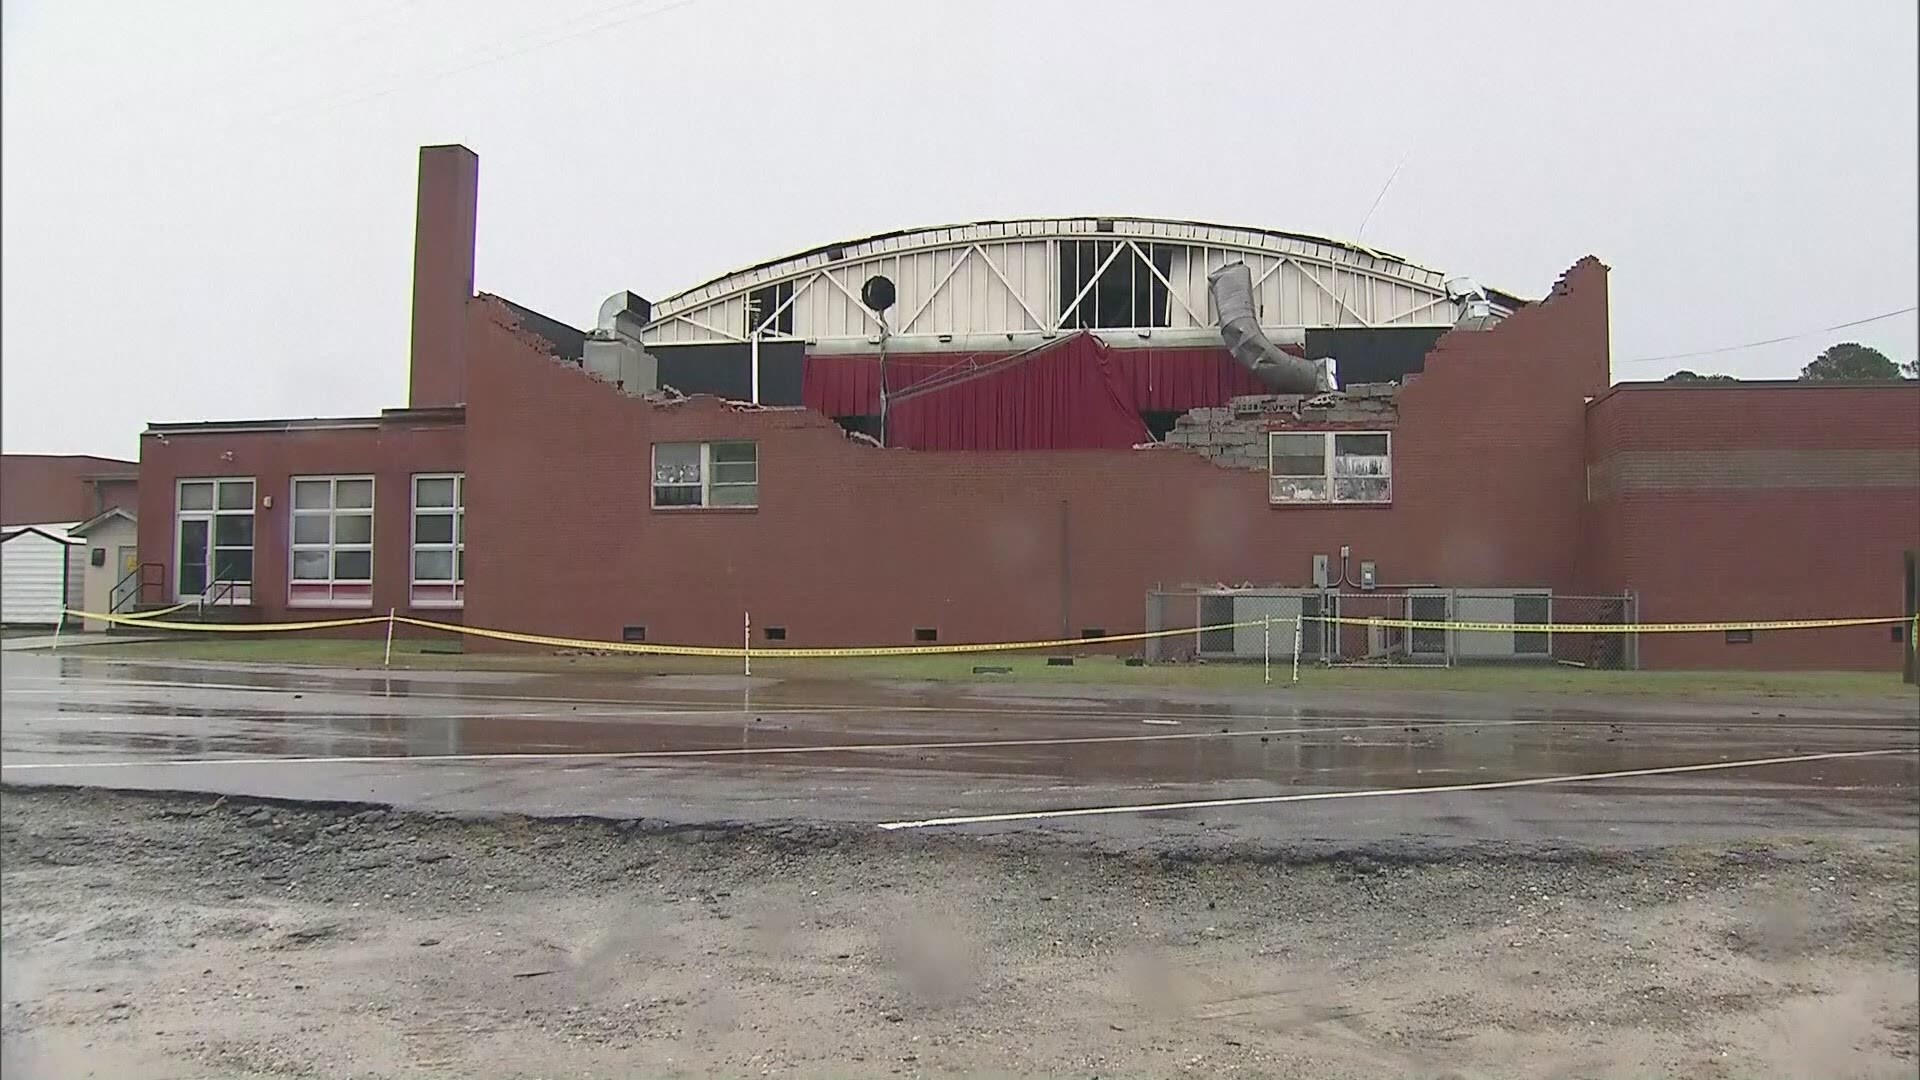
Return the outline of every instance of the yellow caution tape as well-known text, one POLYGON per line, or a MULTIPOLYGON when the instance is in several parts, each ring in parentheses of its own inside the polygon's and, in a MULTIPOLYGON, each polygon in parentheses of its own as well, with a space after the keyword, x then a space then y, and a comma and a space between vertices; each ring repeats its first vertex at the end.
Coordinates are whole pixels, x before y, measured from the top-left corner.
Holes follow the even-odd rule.
MULTIPOLYGON (((1144 640, 1266 625, 1270 620, 1253 620, 1176 629, 1082 638, 938 645, 825 648, 705 647, 577 639, 519 633, 395 616, 398 623, 497 640, 562 648, 579 648, 653 655, 772 658, 837 658, 980 653, 1073 647, 1144 640)), ((1291 619, 1274 618, 1272 624, 1288 624, 1291 619)))
POLYGON ((198 600, 189 600, 167 607, 153 610, 136 612, 124 615, 103 613, 91 613, 68 609, 63 612, 64 616, 92 619, 118 623, 122 622, 155 620, 193 606, 198 600))
POLYGON ((1907 617, 1824 619, 1699 623, 1509 623, 1303 616, 1305 621, 1388 628, 1485 632, 1580 633, 1667 633, 1811 629, 1908 623, 1907 617))
POLYGON ((339 619, 283 623, 211 623, 162 621, 143 616, 126 616, 68 610, 66 614, 72 617, 105 621, 111 624, 150 629, 198 632, 280 632, 347 627, 389 622, 387 616, 368 616, 339 619))
POLYGON ((167 607, 155 610, 132 613, 125 617, 141 619, 157 619, 177 612, 194 605, 198 600, 189 600, 167 607))
MULTIPOLYGON (((284 623, 213 623, 160 621, 148 614, 130 616, 68 611, 69 616, 140 628, 196 632, 289 632, 393 623, 513 643, 647 655, 810 659, 989 653, 1077 647, 1139 641, 1242 628, 1291 624, 1292 616, 1093 637, 982 643, 826 648, 709 647, 596 640, 515 632, 401 616, 367 616, 284 623)), ((1630 634, 1811 629, 1913 623, 1920 634, 1920 621, 1901 617, 1694 623, 1512 623, 1302 616, 1301 621, 1397 629, 1490 632, 1630 634)))
POLYGON ((407 625, 496 640, 561 648, 580 648, 641 654, 689 656, 741 656, 745 650, 738 648, 680 646, 626 642, 616 642, 527 634, 425 620, 396 615, 395 621, 407 625))

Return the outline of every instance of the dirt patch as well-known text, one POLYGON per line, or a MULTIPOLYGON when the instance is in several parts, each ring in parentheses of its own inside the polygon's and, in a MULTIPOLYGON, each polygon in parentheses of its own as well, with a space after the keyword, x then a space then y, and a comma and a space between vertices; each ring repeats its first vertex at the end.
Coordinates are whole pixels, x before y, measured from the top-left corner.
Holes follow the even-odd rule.
POLYGON ((1913 1076, 1918 1028, 1915 846, 1788 841, 1762 849, 1522 858, 1493 847, 1414 861, 1360 851, 1310 859, 1125 857, 1036 842, 803 830, 658 832, 591 822, 470 820, 105 794, 8 791, 2 809, 6 1076, 443 1077, 782 1075, 1473 1077, 1606 1076, 1913 1076))

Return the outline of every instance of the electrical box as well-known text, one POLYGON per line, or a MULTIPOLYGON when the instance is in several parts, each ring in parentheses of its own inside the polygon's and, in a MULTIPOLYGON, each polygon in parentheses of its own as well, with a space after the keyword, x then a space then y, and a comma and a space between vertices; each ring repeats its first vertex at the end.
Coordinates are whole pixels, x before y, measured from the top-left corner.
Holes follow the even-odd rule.
POLYGON ((1361 561, 1360 566, 1360 587, 1364 590, 1373 590, 1376 586, 1376 564, 1372 561, 1361 561))
POLYGON ((1317 588, 1327 588, 1330 584, 1330 561, 1329 556, 1322 554, 1315 554, 1312 559, 1312 584, 1317 588))

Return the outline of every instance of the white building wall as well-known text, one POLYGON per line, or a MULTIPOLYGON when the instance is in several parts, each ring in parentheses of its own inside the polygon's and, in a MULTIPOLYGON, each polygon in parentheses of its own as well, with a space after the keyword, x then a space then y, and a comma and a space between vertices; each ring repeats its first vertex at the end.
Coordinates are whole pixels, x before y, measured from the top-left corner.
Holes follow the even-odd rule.
MULTIPOLYGON (((74 553, 67 545, 34 532, 22 531, 0 544, 0 622, 9 625, 53 625, 60 621, 62 608, 68 605, 68 589, 79 589, 79 566, 70 577, 67 572, 74 553)), ((42 531, 63 537, 74 522, 33 526, 42 531)))
MULTIPOLYGON (((75 548, 69 557, 82 560, 82 567, 72 572, 70 579, 70 591, 77 587, 80 594, 77 602, 69 602, 69 609, 100 613, 108 612, 113 604, 113 591, 126 571, 119 565, 118 554, 122 547, 137 546, 137 526, 135 522, 121 518, 113 518, 93 528, 84 538, 86 543, 75 548), (104 552, 103 563, 98 567, 91 565, 90 549, 99 549, 104 552)), ((91 631, 108 629, 103 620, 84 620, 83 629, 91 631)))

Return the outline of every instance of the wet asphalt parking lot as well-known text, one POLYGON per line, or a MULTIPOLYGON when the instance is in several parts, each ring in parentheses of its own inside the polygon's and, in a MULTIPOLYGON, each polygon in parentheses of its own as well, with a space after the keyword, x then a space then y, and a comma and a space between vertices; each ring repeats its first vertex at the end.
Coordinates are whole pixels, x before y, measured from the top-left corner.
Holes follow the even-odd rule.
POLYGON ((1909 836, 1920 821, 1920 731, 1915 702, 1504 697, 1459 694, 1151 691, 1053 687, 797 682, 724 677, 359 671, 142 661, 10 651, 0 666, 0 772, 9 786, 67 785, 386 805, 433 812, 636 818, 677 825, 888 827, 990 832, 1036 829, 1118 847, 1247 844, 1290 848, 1394 843, 1637 846, 1734 840, 1778 830, 1909 836))

